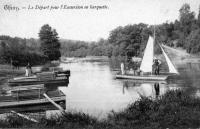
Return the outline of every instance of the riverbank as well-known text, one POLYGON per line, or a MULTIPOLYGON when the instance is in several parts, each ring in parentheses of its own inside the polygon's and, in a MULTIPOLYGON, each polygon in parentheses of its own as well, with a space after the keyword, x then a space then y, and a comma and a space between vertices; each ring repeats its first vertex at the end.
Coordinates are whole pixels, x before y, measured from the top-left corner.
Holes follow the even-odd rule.
POLYGON ((4 64, 6 65, 0 64, 0 85, 4 83, 6 80, 15 76, 17 76, 25 74, 25 73, 24 69, 12 69, 10 65, 4 64))
MULTIPOLYGON (((21 75, 25 75, 25 67, 19 67, 18 69, 16 68, 13 69, 9 64, 0 64, 0 82, 2 79, 6 79, 21 75)), ((46 71, 51 70, 58 66, 61 63, 57 61, 51 61, 53 62, 48 62, 42 65, 32 67, 32 71, 35 72, 40 72, 41 70, 46 71)))
POLYGON ((79 128, 92 129, 128 129, 137 128, 135 129, 143 128, 147 129, 168 128, 196 128, 200 127, 200 99, 193 96, 189 96, 185 91, 176 90, 174 91, 169 91, 164 95, 159 97, 158 99, 154 100, 150 98, 142 97, 137 101, 131 104, 126 108, 120 112, 116 112, 112 111, 105 120, 98 120, 95 118, 83 113, 65 113, 61 116, 48 119, 44 118, 39 119, 39 123, 36 124, 18 117, 16 116, 8 116, 7 119, 0 121, 0 127, 29 128, 66 128, 75 129, 79 128))
POLYGON ((181 48, 174 48, 164 45, 164 48, 167 53, 169 56, 173 61, 174 62, 177 64, 188 63, 200 63, 200 57, 197 55, 190 54, 186 52, 187 51, 181 48))

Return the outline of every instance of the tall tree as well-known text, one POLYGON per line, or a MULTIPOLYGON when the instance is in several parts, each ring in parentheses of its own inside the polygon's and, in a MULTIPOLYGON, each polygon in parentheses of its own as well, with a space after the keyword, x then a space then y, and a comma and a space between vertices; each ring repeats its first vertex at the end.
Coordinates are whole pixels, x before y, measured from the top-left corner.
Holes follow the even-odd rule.
POLYGON ((179 36, 179 46, 186 48, 187 45, 185 41, 186 41, 186 37, 192 32, 193 24, 195 24, 195 16, 194 12, 191 12, 190 9, 190 5, 186 3, 187 4, 185 4, 181 7, 179 11, 180 15, 179 17, 180 19, 180 32, 182 32, 182 34, 179 34, 182 36, 179 36))
POLYGON ((60 50, 60 44, 58 36, 58 34, 55 29, 53 29, 47 24, 46 24, 42 26, 40 32, 39 31, 39 36, 41 44, 41 49, 44 55, 48 57, 49 60, 58 60, 61 55, 60 50))
POLYGON ((198 14, 197 23, 200 29, 200 7, 199 5, 199 10, 198 14))
POLYGON ((195 16, 194 12, 191 12, 190 10, 190 6, 189 4, 185 4, 180 8, 179 13, 180 11, 180 23, 182 31, 184 32, 185 36, 187 36, 191 31, 192 24, 194 24, 195 20, 195 16))
POLYGON ((200 38, 200 29, 198 29, 196 30, 191 32, 189 36, 187 38, 187 43, 188 41, 187 46, 187 52, 190 53, 199 53, 200 51, 200 42, 199 44, 200 38))

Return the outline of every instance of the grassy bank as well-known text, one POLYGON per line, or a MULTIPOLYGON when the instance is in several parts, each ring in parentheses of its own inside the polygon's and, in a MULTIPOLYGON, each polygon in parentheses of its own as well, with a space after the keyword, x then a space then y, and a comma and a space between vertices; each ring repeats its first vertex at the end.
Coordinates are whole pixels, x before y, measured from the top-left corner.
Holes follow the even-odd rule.
POLYGON ((190 63, 199 63, 200 61, 200 56, 196 54, 190 54, 186 52, 187 51, 181 48, 173 48, 168 46, 164 46, 165 49, 169 56, 175 64, 179 64, 190 63))
POLYGON ((5 120, 0 121, 0 127, 22 127, 45 128, 72 128, 77 129, 81 128, 92 129, 123 129, 142 128, 151 129, 156 128, 154 129, 161 128, 196 128, 200 127, 200 99, 193 96, 189 96, 186 92, 178 90, 174 91, 170 91, 156 100, 152 100, 151 98, 142 98, 134 103, 131 104, 125 109, 120 112, 110 112, 107 119, 102 120, 98 120, 95 118, 83 113, 66 113, 59 117, 49 119, 43 118, 40 119, 38 125, 25 120, 20 119, 16 116, 10 116, 5 120))
POLYGON ((21 69, 12 69, 10 65, 4 65, 0 64, 0 85, 4 83, 6 80, 15 76, 21 75, 25 74, 25 71, 21 69))

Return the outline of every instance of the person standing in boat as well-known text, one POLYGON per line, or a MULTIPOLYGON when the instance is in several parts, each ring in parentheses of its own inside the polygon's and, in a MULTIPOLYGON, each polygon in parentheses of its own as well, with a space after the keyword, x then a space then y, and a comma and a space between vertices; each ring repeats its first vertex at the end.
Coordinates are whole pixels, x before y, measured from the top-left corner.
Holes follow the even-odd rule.
POLYGON ((155 75, 159 75, 160 73, 160 66, 161 62, 157 59, 154 59, 154 73, 155 75))
POLYGON ((124 75, 125 73, 125 67, 123 62, 122 61, 120 67, 121 65, 121 74, 124 75))
POLYGON ((28 65, 26 66, 25 75, 26 77, 27 75, 27 77, 31 75, 32 71, 30 63, 28 61, 28 65))

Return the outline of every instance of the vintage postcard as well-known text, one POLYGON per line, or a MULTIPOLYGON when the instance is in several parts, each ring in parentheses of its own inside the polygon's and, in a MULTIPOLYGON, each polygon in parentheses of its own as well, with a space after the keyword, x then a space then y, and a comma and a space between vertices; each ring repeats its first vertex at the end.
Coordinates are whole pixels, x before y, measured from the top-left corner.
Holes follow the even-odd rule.
POLYGON ((100 129, 105 128, 109 129, 158 128, 200 128, 200 33, 200 0, 0 0, 0 128, 73 128, 100 129))

